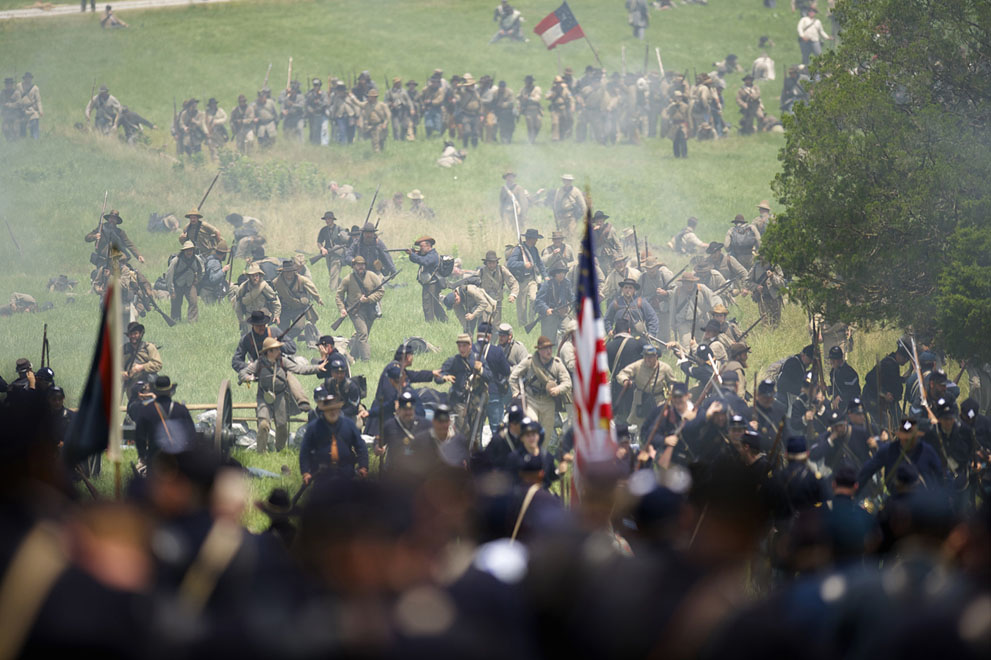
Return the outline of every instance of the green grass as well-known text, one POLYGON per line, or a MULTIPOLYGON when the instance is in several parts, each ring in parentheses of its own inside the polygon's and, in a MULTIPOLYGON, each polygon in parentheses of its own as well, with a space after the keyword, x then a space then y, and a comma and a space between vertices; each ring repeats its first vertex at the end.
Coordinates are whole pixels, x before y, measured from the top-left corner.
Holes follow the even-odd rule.
MULTIPOLYGON (((164 271, 167 256, 178 248, 175 236, 149 235, 144 226, 150 212, 183 212, 197 202, 216 170, 209 162, 176 162, 169 132, 173 99, 217 97, 229 112, 237 93, 254 94, 272 61, 271 86, 284 85, 288 56, 293 55, 296 78, 352 74, 367 68, 381 87, 394 74, 423 82, 435 66, 451 73, 491 74, 517 91, 525 74, 532 73, 545 90, 560 61, 580 73, 594 59, 585 42, 575 42, 548 53, 538 41, 485 45, 494 30, 491 0, 342 0, 305 2, 238 2, 227 5, 122 13, 132 29, 107 32, 96 27, 90 16, 0 22, 0 56, 6 76, 32 70, 44 96, 43 140, 0 144, 0 217, 8 220, 21 248, 1 240, 0 298, 18 290, 57 304, 50 312, 0 319, 0 373, 10 378, 16 357, 40 358, 41 326, 48 322, 54 368, 72 406, 78 402, 88 369, 98 320, 96 296, 87 293, 89 246, 81 238, 96 225, 105 189, 125 220, 123 226, 149 260, 142 270, 151 280, 164 271), (106 83, 121 101, 158 124, 149 147, 133 148, 74 129, 94 85, 106 83), (81 283, 74 305, 44 291, 48 278, 63 272, 81 283)), ((425 230, 438 238, 438 249, 475 265, 485 251, 515 240, 508 228, 499 226, 497 204, 501 171, 513 167, 528 190, 556 186, 561 172, 570 172, 590 187, 595 207, 606 211, 620 228, 634 224, 656 249, 692 214, 701 219, 704 239, 721 239, 736 212, 753 218, 758 200, 769 198, 783 137, 768 135, 689 144, 690 159, 674 161, 668 140, 650 140, 640 146, 549 143, 549 119, 536 147, 519 143, 526 131, 520 126, 514 146, 485 145, 471 152, 464 166, 449 170, 436 167, 440 141, 421 141, 387 145, 385 155, 373 154, 366 142, 347 148, 291 145, 282 139, 263 159, 311 162, 325 180, 352 183, 365 197, 354 206, 306 195, 264 201, 233 193, 223 177, 204 208, 207 218, 231 237, 223 217, 233 210, 265 221, 271 255, 288 256, 298 249, 312 253, 323 210, 334 209, 343 225, 360 224, 374 189, 381 182, 383 198, 419 187, 438 216, 431 224, 383 217, 384 240, 392 247, 405 246, 425 230)), ((652 48, 659 45, 667 69, 708 71, 730 51, 746 66, 758 55, 757 38, 766 33, 778 44, 770 53, 778 64, 778 81, 763 85, 766 108, 775 115, 784 68, 800 59, 793 34, 797 16, 786 9, 764 10, 757 1, 713 0, 708 7, 690 6, 651 14, 649 68, 657 67, 652 48)), ((187 402, 214 402, 221 379, 235 376, 228 365, 239 335, 230 305, 201 306, 200 323, 168 329, 158 316, 146 317, 147 339, 161 346, 165 372, 179 383, 177 398, 187 402)), ((372 385, 402 339, 417 334, 442 348, 441 354, 417 357, 417 365, 435 367, 452 351, 456 325, 424 327, 414 267, 402 258, 400 286, 385 293, 385 316, 373 327, 373 360, 355 367, 372 385)), ((626 45, 629 68, 640 68, 644 45, 632 39, 621 4, 578 0, 569 2, 610 72, 621 67, 621 46, 626 45)), ((803 311, 789 307, 782 327, 774 333, 753 333, 751 366, 761 368, 807 344, 803 311)), ((894 331, 858 335, 851 361, 862 374, 893 345, 894 331)), ((296 471, 296 458, 288 454, 274 456, 239 455, 247 462, 277 473, 284 462, 296 471)), ((325 333, 335 314, 322 263, 314 269, 315 282, 328 303, 319 326, 325 333)), ((519 1, 529 31, 555 3, 519 1)), ((733 99, 741 77, 729 76, 726 121, 734 126, 738 117, 733 99)), ((531 223, 548 232, 553 224, 549 209, 534 209, 531 223)), ((734 314, 743 325, 757 317, 753 304, 744 299, 734 314)), ((253 401, 253 389, 234 387, 235 401, 253 401)), ((255 480, 253 496, 262 497, 272 484, 255 480)), ((683 262, 662 251, 675 271, 683 262)))

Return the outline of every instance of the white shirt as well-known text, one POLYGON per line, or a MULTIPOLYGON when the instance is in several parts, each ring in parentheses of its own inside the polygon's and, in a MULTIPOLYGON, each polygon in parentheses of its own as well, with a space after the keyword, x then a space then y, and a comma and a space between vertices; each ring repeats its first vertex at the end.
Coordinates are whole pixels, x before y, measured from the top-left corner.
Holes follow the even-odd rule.
POLYGON ((808 16, 803 16, 798 23, 797 30, 799 37, 812 42, 817 42, 829 39, 829 35, 825 32, 819 19, 808 16))
POLYGON ((775 67, 775 63, 770 57, 765 54, 755 60, 753 64, 752 71, 755 81, 768 80, 776 80, 775 67))

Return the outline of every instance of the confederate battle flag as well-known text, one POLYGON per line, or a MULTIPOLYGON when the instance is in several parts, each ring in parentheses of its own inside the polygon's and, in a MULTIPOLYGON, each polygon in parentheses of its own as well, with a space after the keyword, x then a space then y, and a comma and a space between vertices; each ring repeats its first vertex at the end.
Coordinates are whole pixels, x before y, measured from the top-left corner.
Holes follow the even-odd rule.
POLYGON ((548 49, 553 49, 555 46, 585 37, 584 33, 567 3, 567 1, 547 16, 535 26, 534 32, 539 35, 548 49))

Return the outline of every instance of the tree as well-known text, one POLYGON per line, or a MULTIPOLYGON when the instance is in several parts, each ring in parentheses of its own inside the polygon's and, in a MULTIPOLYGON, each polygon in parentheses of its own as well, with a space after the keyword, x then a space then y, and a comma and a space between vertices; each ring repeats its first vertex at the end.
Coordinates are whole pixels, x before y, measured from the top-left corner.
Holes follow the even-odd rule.
POLYGON ((823 312, 830 320, 893 323, 932 337, 953 355, 991 360, 991 309, 988 301, 991 271, 986 262, 991 201, 991 139, 988 120, 991 113, 991 3, 982 0, 847 0, 839 2, 835 12, 842 30, 842 45, 814 61, 811 101, 786 119, 787 137, 774 187, 786 209, 768 231, 761 252, 791 277, 790 295, 812 310, 823 312))

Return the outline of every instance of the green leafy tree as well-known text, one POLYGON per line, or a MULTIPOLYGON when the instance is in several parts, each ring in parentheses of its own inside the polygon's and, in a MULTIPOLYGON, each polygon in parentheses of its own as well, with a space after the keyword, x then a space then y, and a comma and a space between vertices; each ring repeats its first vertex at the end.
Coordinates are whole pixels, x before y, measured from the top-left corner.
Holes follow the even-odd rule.
POLYGON ((991 2, 980 0, 840 0, 835 12, 842 29, 842 44, 814 62, 811 101, 786 120, 787 138, 774 188, 786 208, 768 231, 761 252, 791 277, 790 296, 835 320, 896 324, 933 337, 953 355, 991 360, 991 268, 988 264, 991 199, 991 2))

